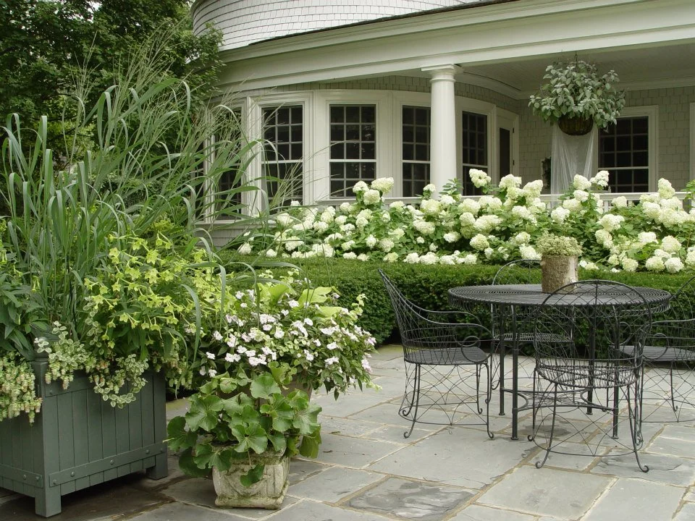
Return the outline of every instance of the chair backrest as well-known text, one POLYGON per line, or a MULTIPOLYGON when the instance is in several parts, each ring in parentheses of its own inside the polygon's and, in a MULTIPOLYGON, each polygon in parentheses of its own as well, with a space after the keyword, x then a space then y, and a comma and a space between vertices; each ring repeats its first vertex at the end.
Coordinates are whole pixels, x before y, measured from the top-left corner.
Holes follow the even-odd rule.
POLYGON ((540 284, 541 280, 540 261, 532 259, 519 259, 507 263, 500 267, 493 278, 492 285, 523 284, 540 284))
MULTIPOLYGON (((457 323, 455 332, 446 324, 429 318, 427 313, 434 313, 418 306, 406 298, 383 271, 378 269, 390 298, 395 314, 403 346, 406 353, 412 349, 451 347, 455 341, 461 346, 470 345, 479 345, 481 336, 490 333, 482 325, 468 321, 457 323)), ((471 313, 464 313, 465 318, 472 317, 471 313)))
POLYGON ((640 363, 644 339, 652 322, 651 309, 645 298, 635 289, 617 282, 601 280, 589 280, 569 284, 548 295, 543 304, 537 311, 534 322, 534 344, 537 361, 554 358, 582 360, 627 361, 626 356, 620 352, 620 347, 627 344, 634 346, 631 363, 640 363))

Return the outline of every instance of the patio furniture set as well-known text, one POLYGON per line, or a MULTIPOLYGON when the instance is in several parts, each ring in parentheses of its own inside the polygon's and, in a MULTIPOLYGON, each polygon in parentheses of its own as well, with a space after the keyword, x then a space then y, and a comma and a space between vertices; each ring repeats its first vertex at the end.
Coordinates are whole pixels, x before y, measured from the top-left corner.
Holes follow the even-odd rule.
POLYGON ((551 453, 601 456, 607 443, 613 447, 611 454, 633 454, 641 471, 648 472, 648 467, 640 462, 639 451, 643 444, 642 424, 650 420, 644 405, 665 405, 673 414, 671 422, 695 420, 695 406, 689 397, 695 386, 695 318, 693 304, 695 297, 695 276, 675 294, 655 288, 633 287, 607 280, 588 280, 569 284, 552 293, 542 293, 538 261, 520 259, 501 267, 491 285, 450 288, 449 301, 458 310, 449 312, 427 310, 406 299, 384 272, 380 271, 395 311, 404 351, 406 387, 399 414, 412 423, 404 437, 409 437, 416 423, 485 425, 492 440, 489 411, 494 390, 498 390, 500 415, 505 415, 505 397, 511 394, 512 440, 519 440, 520 413, 531 410, 529 439, 546 452, 536 466, 542 468, 551 453), (531 375, 520 375, 521 352, 533 352, 534 367, 531 375), (505 368, 508 351, 512 354, 511 388, 505 368), (652 366, 666 366, 668 371, 649 371, 652 366))

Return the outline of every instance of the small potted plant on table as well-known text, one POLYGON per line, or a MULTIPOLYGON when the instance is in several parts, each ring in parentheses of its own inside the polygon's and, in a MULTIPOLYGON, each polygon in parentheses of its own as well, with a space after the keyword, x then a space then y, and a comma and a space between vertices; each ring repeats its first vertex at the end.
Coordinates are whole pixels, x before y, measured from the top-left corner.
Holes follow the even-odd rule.
POLYGON ((550 234, 545 234, 536 242, 536 249, 542 256, 541 264, 542 276, 542 292, 547 293, 552 293, 564 286, 578 281, 578 258, 583 250, 575 238, 550 234))
POLYGON ((577 59, 569 63, 557 62, 547 67, 543 78, 547 81, 541 87, 538 93, 530 97, 529 105, 535 115, 540 116, 545 122, 556 123, 563 132, 570 135, 584 135, 591 131, 594 124, 601 129, 606 128, 609 123, 615 123, 625 104, 625 96, 623 91, 618 91, 615 86, 619 79, 614 70, 600 76, 595 65, 577 59))

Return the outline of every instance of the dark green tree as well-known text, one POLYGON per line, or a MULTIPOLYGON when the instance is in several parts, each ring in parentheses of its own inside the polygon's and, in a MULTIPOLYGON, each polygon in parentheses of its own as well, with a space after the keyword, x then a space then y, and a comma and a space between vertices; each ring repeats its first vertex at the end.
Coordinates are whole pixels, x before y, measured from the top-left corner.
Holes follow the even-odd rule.
POLYGON ((76 84, 89 85, 95 99, 83 100, 91 107, 99 94, 114 83, 121 69, 142 46, 151 45, 155 33, 159 39, 157 52, 166 54, 167 69, 161 73, 186 79, 198 99, 207 99, 211 94, 219 64, 218 51, 219 33, 211 30, 200 36, 193 35, 188 0, 0 0, 0 122, 10 113, 19 113, 25 126, 34 127, 40 116, 47 115, 51 124, 72 119, 64 114, 66 105, 62 95, 72 93, 76 84))

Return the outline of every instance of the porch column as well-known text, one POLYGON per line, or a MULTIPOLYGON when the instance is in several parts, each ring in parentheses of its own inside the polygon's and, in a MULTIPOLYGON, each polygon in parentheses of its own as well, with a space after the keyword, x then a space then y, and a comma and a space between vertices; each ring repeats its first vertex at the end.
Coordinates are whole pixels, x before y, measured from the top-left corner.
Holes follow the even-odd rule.
POLYGON ((431 102, 430 177, 430 182, 434 184, 439 193, 446 183, 457 176, 456 151, 456 119, 454 86, 455 82, 454 75, 461 71, 460 67, 452 64, 440 66, 423 68, 422 70, 431 74, 431 102))

